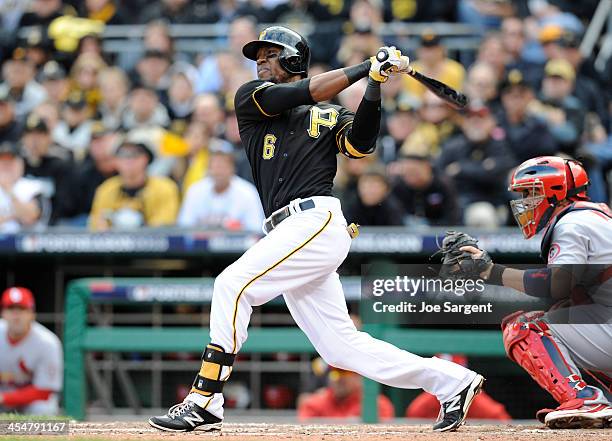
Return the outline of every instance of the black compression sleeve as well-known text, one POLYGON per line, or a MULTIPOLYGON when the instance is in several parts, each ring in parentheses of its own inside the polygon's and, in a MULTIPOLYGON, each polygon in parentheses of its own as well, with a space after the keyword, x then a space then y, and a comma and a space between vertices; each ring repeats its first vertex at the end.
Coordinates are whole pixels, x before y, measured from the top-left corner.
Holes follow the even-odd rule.
POLYGON ((363 153, 370 153, 373 151, 380 128, 381 112, 381 105, 380 84, 369 77, 367 89, 355 115, 351 129, 347 136, 352 145, 359 151, 363 153))
POLYGON ((362 63, 345 68, 343 70, 349 81, 349 84, 352 84, 359 80, 368 76, 371 65, 371 60, 367 60, 362 63))
POLYGON ((255 94, 255 98, 262 109, 269 115, 276 115, 281 113, 286 110, 302 105, 316 104, 310 93, 309 87, 310 79, 305 79, 289 83, 276 84, 262 89, 255 94))

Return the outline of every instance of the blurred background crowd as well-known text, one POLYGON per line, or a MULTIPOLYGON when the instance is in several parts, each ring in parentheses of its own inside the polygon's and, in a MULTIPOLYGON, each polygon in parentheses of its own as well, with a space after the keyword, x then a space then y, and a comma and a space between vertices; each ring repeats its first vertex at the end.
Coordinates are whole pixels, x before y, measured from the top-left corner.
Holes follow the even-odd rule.
MULTIPOLYGON (((82 227, 95 231, 124 228, 172 226, 260 231, 263 215, 239 136, 232 97, 239 86, 255 76, 255 63, 242 57, 241 47, 257 37, 262 23, 285 23, 301 31, 306 28, 313 55, 310 75, 361 62, 383 45, 394 44, 407 53, 416 69, 465 92, 472 102, 466 111, 456 112, 410 77, 393 76, 383 87, 383 122, 377 153, 359 161, 340 157, 335 189, 349 220, 364 225, 467 225, 492 228, 509 223, 507 182, 510 171, 524 160, 539 155, 560 154, 583 160, 591 178, 590 197, 597 202, 609 202, 612 161, 611 113, 612 65, 610 58, 596 70, 593 55, 585 55, 579 47, 599 1, 527 0, 190 0, 0 0, 2 27, 0 35, 0 233, 52 226, 82 227), (216 35, 198 51, 181 51, 175 43, 176 25, 218 26, 216 35), (479 38, 475 50, 449 50, 438 23, 466 23, 479 38), (135 51, 110 51, 107 38, 116 24, 137 30, 135 51), (402 30, 421 23, 433 24, 408 39, 398 38, 402 30)), ((366 87, 361 81, 339 95, 338 103, 355 111, 366 87)))

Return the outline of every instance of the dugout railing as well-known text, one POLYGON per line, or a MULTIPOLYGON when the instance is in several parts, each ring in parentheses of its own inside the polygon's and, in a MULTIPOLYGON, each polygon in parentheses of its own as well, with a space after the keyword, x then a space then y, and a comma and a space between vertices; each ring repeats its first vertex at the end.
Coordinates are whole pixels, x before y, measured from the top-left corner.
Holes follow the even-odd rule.
MULTIPOLYGON (((81 421, 86 417, 87 397, 85 355, 90 352, 135 353, 164 353, 185 352, 200 353, 208 340, 208 329, 203 327, 108 326, 88 324, 89 305, 97 303, 108 304, 195 303, 209 302, 212 294, 212 279, 193 278, 185 279, 125 278, 92 278, 75 280, 69 283, 66 293, 64 336, 65 370, 64 405, 66 414, 81 421)), ((398 328, 386 325, 364 325, 364 330, 399 347, 421 355, 433 355, 439 353, 461 353, 471 356, 501 357, 505 355, 500 332, 493 330, 454 330, 398 328)), ((240 353, 257 354, 283 352, 301 354, 312 354, 316 351, 298 327, 270 327, 264 328, 250 327, 248 339, 240 353)), ((380 384, 364 379, 363 422, 377 422, 376 397, 380 390, 380 384)), ((344 278, 343 283, 347 297, 359 297, 359 278, 344 278)))

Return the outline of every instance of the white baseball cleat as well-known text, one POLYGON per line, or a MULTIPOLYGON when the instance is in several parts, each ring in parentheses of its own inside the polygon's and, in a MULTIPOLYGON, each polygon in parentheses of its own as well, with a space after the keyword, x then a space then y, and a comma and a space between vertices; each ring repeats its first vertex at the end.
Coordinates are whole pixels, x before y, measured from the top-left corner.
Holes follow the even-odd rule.
POLYGON ((547 414, 544 421, 546 426, 552 429, 567 429, 590 428, 601 428, 612 427, 612 407, 608 404, 591 404, 582 406, 577 409, 555 410, 547 414))

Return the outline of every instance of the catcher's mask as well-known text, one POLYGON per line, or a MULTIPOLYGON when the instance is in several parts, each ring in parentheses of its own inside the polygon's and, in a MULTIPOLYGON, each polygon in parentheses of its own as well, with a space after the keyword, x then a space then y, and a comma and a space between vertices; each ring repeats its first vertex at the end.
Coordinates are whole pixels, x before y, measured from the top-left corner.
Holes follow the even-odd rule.
POLYGON ((285 27, 279 26, 272 26, 265 29, 260 33, 259 38, 246 44, 242 49, 244 56, 252 60, 257 61, 257 52, 262 46, 271 45, 280 47, 282 50, 279 56, 279 62, 282 68, 289 73, 294 74, 299 74, 304 78, 307 76, 310 59, 310 50, 306 39, 296 32, 285 27))
POLYGON ((551 156, 532 158, 526 161, 516 168, 512 176, 509 191, 520 192, 523 197, 510 202, 512 212, 525 237, 530 238, 547 226, 555 209, 561 202, 566 201, 589 200, 586 191, 589 182, 587 173, 578 161, 551 156))

